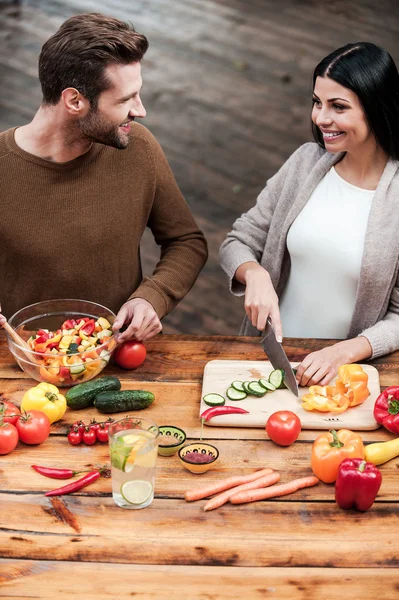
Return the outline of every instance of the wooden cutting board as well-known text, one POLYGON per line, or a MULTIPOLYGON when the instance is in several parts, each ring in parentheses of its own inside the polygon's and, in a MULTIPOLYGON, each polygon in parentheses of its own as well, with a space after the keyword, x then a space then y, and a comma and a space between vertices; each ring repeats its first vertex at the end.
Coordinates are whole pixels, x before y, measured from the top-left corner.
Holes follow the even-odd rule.
MULTIPOLYGON (((237 406, 249 411, 249 414, 240 414, 224 415, 212 418, 206 425, 211 426, 242 427, 256 427, 263 428, 271 414, 280 410, 291 410, 299 416, 303 428, 327 430, 334 428, 347 428, 353 430, 371 430, 376 429, 380 426, 373 417, 373 411, 375 400, 380 392, 379 375, 377 369, 369 365, 361 364, 369 378, 368 383, 370 395, 363 404, 349 409, 341 414, 315 412, 305 411, 301 406, 300 398, 296 398, 288 389, 281 389, 268 393, 261 398, 250 396, 241 401, 232 401, 227 398, 225 392, 234 380, 244 381, 257 380, 261 378, 268 378, 273 368, 269 361, 212 360, 206 364, 204 371, 200 410, 200 414, 209 407, 202 399, 207 393, 217 393, 223 395, 226 399, 226 405, 237 406)), ((308 388, 299 388, 300 397, 307 392, 308 388)), ((294 369, 300 363, 290 363, 294 369)))

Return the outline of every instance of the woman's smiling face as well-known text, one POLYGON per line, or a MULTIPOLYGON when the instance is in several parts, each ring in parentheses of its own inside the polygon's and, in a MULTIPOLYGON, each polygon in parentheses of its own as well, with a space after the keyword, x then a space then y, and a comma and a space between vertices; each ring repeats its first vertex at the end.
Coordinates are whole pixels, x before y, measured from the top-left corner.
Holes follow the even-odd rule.
POLYGON ((321 131, 326 149, 331 153, 342 152, 356 152, 363 149, 367 146, 376 144, 376 140, 369 127, 362 107, 358 97, 355 93, 339 84, 329 77, 316 77, 313 98, 312 121, 321 131))

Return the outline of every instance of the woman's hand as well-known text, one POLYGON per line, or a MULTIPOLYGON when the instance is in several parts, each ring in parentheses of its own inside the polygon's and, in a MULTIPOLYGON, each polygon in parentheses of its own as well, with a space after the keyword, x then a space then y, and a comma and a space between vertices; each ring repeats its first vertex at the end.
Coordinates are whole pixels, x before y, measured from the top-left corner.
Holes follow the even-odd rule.
POLYGON ((367 339, 363 335, 359 337, 342 341, 318 351, 313 352, 308 355, 297 368, 296 378, 300 386, 308 386, 317 384, 326 385, 337 375, 338 369, 341 365, 353 363, 369 358, 372 354, 372 349, 367 339))
POLYGON ((248 318, 254 327, 261 331, 265 330, 267 318, 271 318, 276 337, 279 342, 282 342, 282 327, 279 310, 278 297, 275 291, 268 272, 257 263, 253 262, 242 263, 236 272, 235 278, 246 285, 244 308, 248 318))

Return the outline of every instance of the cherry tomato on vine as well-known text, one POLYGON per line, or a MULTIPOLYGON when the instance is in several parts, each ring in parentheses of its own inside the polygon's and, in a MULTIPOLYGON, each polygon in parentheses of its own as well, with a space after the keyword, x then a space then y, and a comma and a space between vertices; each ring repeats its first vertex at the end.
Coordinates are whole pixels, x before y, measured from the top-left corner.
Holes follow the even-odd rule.
POLYGON ((286 411, 277 411, 270 416, 266 424, 266 432, 272 441, 281 446, 288 446, 295 442, 298 437, 301 430, 301 422, 298 416, 291 411, 286 411))
POLYGON ((98 441, 103 442, 103 443, 108 442, 108 429, 109 423, 108 426, 105 426, 105 424, 102 424, 96 432, 97 437, 98 441))
POLYGON ((68 442, 72 445, 79 445, 82 441, 82 433, 79 428, 80 427, 72 427, 67 436, 68 442))
POLYGON ((94 419, 92 419, 89 424, 90 429, 97 432, 100 427, 101 424, 94 419))
POLYGON ((125 369, 134 369, 140 366, 144 361, 146 357, 146 349, 143 343, 136 341, 132 340, 128 340, 117 347, 114 353, 114 359, 117 365, 125 369))
POLYGON ((91 445, 95 444, 97 437, 96 430, 93 429, 89 427, 86 427, 85 430, 82 435, 83 442, 87 445, 91 445))
POLYGON ((8 422, 14 425, 16 422, 20 413, 19 408, 12 403, 8 401, 2 400, 0 403, 0 419, 3 417, 4 422, 8 422))
POLYGON ((5 455, 13 451, 17 445, 18 441, 18 432, 15 426, 9 422, 5 422, 0 425, 0 455, 5 455))
POLYGON ((75 421, 72 425, 71 428, 77 428, 80 433, 82 434, 85 429, 86 425, 85 424, 82 420, 77 420, 79 421, 75 421))
POLYGON ((50 432, 50 422, 46 414, 37 410, 31 410, 19 416, 15 426, 18 432, 20 440, 24 443, 30 445, 35 445, 43 443, 49 436, 50 432))

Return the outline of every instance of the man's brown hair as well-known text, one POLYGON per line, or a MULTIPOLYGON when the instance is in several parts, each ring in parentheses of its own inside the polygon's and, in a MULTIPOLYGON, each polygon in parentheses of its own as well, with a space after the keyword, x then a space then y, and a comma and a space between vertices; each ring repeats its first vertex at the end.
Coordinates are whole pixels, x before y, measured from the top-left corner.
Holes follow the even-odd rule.
POLYGON ((43 96, 43 104, 56 105, 59 101, 63 90, 69 87, 76 88, 90 103, 92 107, 96 108, 99 95, 111 85, 105 74, 105 68, 111 64, 128 64, 136 62, 140 62, 148 48, 148 42, 145 36, 136 32, 133 26, 120 20, 97 13, 90 13, 75 16, 70 18, 62 24, 58 31, 47 40, 43 46, 39 58, 39 75, 43 96))

